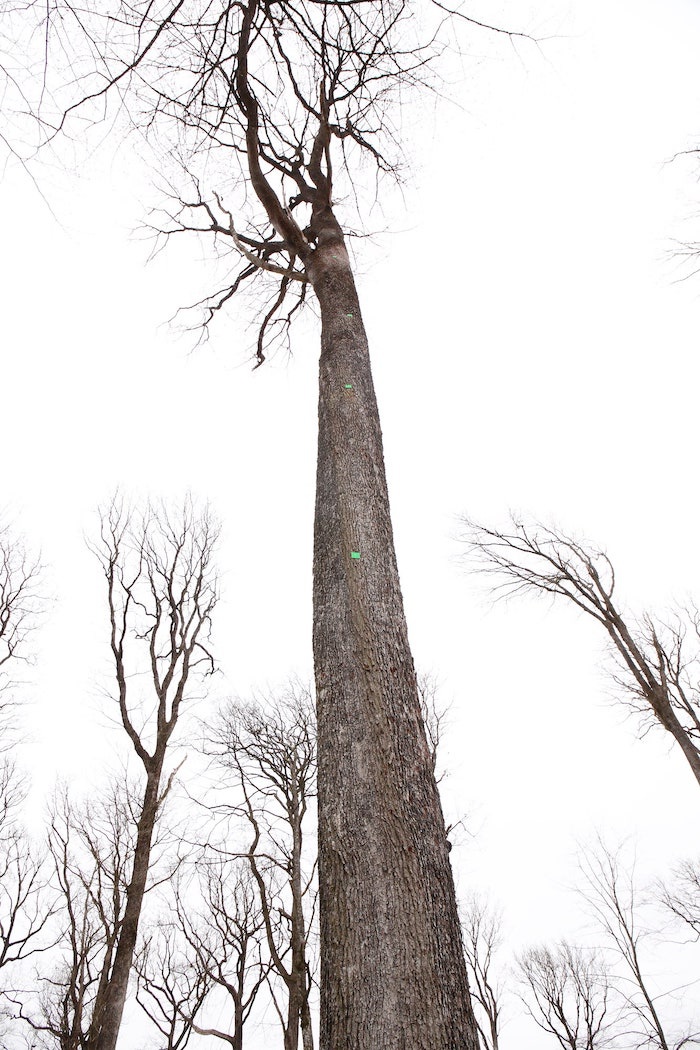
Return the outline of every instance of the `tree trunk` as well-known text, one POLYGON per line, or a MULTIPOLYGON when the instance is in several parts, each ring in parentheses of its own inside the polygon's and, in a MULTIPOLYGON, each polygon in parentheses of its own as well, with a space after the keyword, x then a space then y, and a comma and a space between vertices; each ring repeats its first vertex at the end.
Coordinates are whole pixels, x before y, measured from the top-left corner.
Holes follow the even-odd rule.
POLYGON ((320 305, 322 321, 314 565, 314 652, 318 713, 319 868, 321 933, 321 1050, 478 1050, 477 1028, 471 1007, 443 815, 421 718, 415 673, 409 645, 394 549, 379 419, 371 375, 368 347, 352 273, 340 230, 330 219, 309 262, 309 275, 320 305))
POLYGON ((127 891, 126 904, 112 971, 103 1004, 95 1004, 95 1011, 100 1013, 92 1020, 96 1030, 96 1037, 90 1041, 95 1050, 115 1050, 128 989, 140 918, 149 870, 153 836, 158 806, 158 796, 162 764, 162 760, 149 771, 138 825, 132 875, 127 891))
POLYGON ((301 1008, 300 1019, 303 1050, 314 1050, 314 1044, 311 1012, 308 999, 308 988, 301 1008))
POLYGON ((242 1003, 242 989, 240 989, 241 993, 241 998, 237 999, 235 1003, 234 1018, 234 1031, 233 1038, 231 1042, 232 1050, 243 1050, 244 1014, 242 1003))
POLYGON ((289 985, 288 1018, 289 1050, 298 1050, 298 1035, 301 1026, 304 1050, 310 1050, 307 1046, 309 1032, 304 1039, 304 1006, 307 1002, 307 976, 305 942, 305 925, 303 907, 303 892, 301 868, 302 840, 302 833, 298 792, 294 781, 290 787, 294 809, 292 820, 291 887, 292 894, 291 917, 291 968, 289 985))

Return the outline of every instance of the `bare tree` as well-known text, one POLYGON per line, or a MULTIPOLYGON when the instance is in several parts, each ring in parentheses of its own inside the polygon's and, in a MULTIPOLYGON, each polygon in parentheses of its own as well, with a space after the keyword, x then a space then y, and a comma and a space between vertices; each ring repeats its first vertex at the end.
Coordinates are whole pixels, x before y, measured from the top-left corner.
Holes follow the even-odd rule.
POLYGON ((443 780, 446 774, 443 770, 438 771, 438 753, 445 729, 446 722, 450 707, 440 696, 439 682, 433 674, 423 672, 418 674, 417 683, 421 712, 433 766, 433 770, 438 784, 443 780))
POLYGON ((577 948, 564 941, 552 949, 546 946, 528 949, 517 961, 526 993, 523 1000, 530 1015, 543 1030, 554 1036, 564 1050, 598 1050, 610 1043, 608 1008, 610 986, 605 965, 598 953, 577 948))
POLYGON ((609 637, 620 671, 615 678, 624 701, 649 724, 658 724, 672 735, 700 785, 700 694, 697 683, 696 667, 700 654, 700 612, 693 607, 683 610, 667 623, 659 622, 646 614, 636 621, 623 614, 613 597, 616 580, 612 562, 603 551, 583 544, 555 529, 541 525, 528 525, 514 518, 510 531, 499 531, 468 521, 468 539, 482 569, 495 577, 497 594, 530 592, 564 598, 598 622, 609 637))
POLYGON ((55 931, 53 922, 55 903, 53 894, 47 890, 48 873, 44 859, 33 845, 20 821, 21 806, 25 796, 25 785, 10 762, 6 760, 0 766, 0 1015, 15 1015, 18 997, 21 993, 17 986, 18 965, 33 956, 51 949, 55 943, 55 931))
POLYGON ((643 959, 643 942, 649 938, 649 930, 642 924, 633 863, 625 860, 621 848, 613 852, 600 839, 596 847, 583 853, 580 865, 585 881, 582 893, 606 938, 609 947, 615 954, 621 965, 624 977, 615 981, 617 990, 624 1002, 628 1016, 628 1036, 636 1039, 636 1045, 656 1047, 660 1050, 677 1050, 700 1039, 700 1032, 693 1032, 691 1024, 687 1024, 682 1034, 674 1038, 670 1037, 668 1025, 662 1019, 659 1004, 666 993, 654 990, 643 959))
POLYGON ((306 865, 304 833, 309 804, 316 798, 316 731, 312 698, 309 689, 292 682, 286 694, 277 694, 265 704, 229 703, 209 736, 207 750, 233 775, 233 789, 241 800, 232 804, 234 812, 246 822, 253 837, 245 853, 258 894, 261 917, 271 964, 285 991, 285 1006, 279 1004, 273 995, 283 1028, 285 1050, 297 1050, 300 1030, 305 1050, 314 1050, 309 996, 311 991, 311 971, 308 944, 313 907, 316 860, 306 865))
MULTIPOLYGON (((16 964, 51 945, 52 903, 45 893, 45 867, 21 824, 21 810, 27 787, 13 759, 5 753, 0 760, 0 970, 1 974, 0 997, 3 1002, 14 997, 16 990, 10 976, 16 964)), ((0 523, 0 752, 7 752, 15 742, 17 726, 16 665, 30 659, 29 636, 35 626, 40 604, 38 589, 40 565, 6 524, 0 523)))
POLYGON ((696 938, 700 938, 700 862, 692 860, 685 860, 678 866, 670 883, 662 884, 660 888, 660 898, 663 905, 675 918, 679 920, 692 930, 696 938))
POLYGON ((181 946, 177 928, 173 923, 159 925, 155 933, 149 936, 134 960, 138 980, 137 1001, 164 1039, 163 1050, 184 1050, 195 1030, 194 1023, 203 1005, 211 985, 208 971, 200 965, 199 959, 192 959, 181 946))
POLYGON ((167 1050, 175 1050, 186 1045, 191 1033, 221 1040, 235 1050, 242 1050, 245 1025, 269 973, 270 962, 261 950, 265 937, 262 911, 247 862, 219 856, 208 860, 203 857, 198 866, 198 880, 202 901, 197 907, 193 903, 191 886, 186 894, 179 883, 175 891, 175 915, 172 922, 162 928, 156 942, 149 941, 146 952, 137 965, 139 977, 139 1002, 169 1041, 167 1050), (213 1008, 219 1016, 227 1003, 232 1008, 232 1023, 225 1028, 208 1023, 206 1017, 213 1008), (217 990, 224 994, 216 998, 217 990))
POLYGON ((135 842, 134 810, 127 785, 114 783, 105 795, 84 804, 73 804, 65 788, 58 794, 52 806, 48 843, 59 899, 60 935, 57 943, 59 958, 52 971, 42 973, 42 989, 39 1004, 22 1004, 21 1015, 33 1029, 42 1046, 64 1050, 90 1050, 94 1046, 122 922, 135 842))
POLYGON ((494 959, 502 942, 501 914, 490 906, 483 898, 472 897, 465 910, 463 920, 464 948, 469 974, 472 998, 475 1004, 475 1013, 483 1050, 499 1050, 503 989, 502 979, 494 970, 494 959))
POLYGON ((28 842, 25 832, 13 811, 20 803, 21 784, 17 781, 11 766, 0 767, 0 802, 2 809, 0 816, 0 970, 39 951, 43 951, 51 940, 47 926, 54 911, 43 898, 45 886, 44 866, 28 842))
POLYGON ((93 1011, 91 1045, 97 1050, 115 1050, 131 971, 150 864, 157 817, 172 782, 173 774, 163 783, 167 750, 183 708, 202 676, 213 669, 212 657, 206 647, 212 612, 217 600, 217 583, 212 564, 212 554, 218 533, 207 514, 197 517, 189 501, 178 518, 152 509, 138 521, 115 500, 102 516, 100 541, 94 548, 105 574, 110 625, 110 643, 117 689, 117 703, 121 724, 143 769, 144 780, 141 799, 134 812, 135 839, 124 906, 107 981, 93 1011))
POLYGON ((286 339, 290 324, 312 289, 321 317, 318 468, 315 523, 313 644, 318 711, 322 1046, 326 1050, 355 1046, 457 1048, 476 1050, 478 1038, 472 1013, 443 817, 423 726, 395 556, 381 434, 367 340, 346 243, 346 230, 336 202, 359 200, 369 164, 379 178, 397 173, 399 152, 389 104, 427 76, 438 30, 448 4, 413 4, 406 0, 215 0, 72 5, 66 0, 50 13, 51 35, 74 56, 76 36, 86 41, 85 53, 72 62, 71 87, 81 92, 65 104, 53 130, 65 130, 76 110, 101 112, 110 94, 126 99, 131 119, 184 159, 194 176, 162 226, 164 234, 194 231, 227 248, 236 264, 226 285, 203 303, 206 324, 243 286, 254 282, 264 298, 256 352, 260 363, 271 340, 286 339))
POLYGON ((40 561, 29 554, 22 542, 14 535, 8 525, 0 523, 0 731, 0 751, 6 750, 12 743, 13 715, 16 701, 13 695, 14 675, 12 666, 29 658, 28 637, 35 625, 40 601, 37 587, 41 570, 40 561))

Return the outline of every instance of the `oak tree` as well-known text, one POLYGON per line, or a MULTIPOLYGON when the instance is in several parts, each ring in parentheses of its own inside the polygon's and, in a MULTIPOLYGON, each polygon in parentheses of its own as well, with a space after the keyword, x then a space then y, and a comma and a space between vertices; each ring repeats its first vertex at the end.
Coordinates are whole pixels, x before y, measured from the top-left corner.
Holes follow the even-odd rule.
POLYGON ((369 164, 378 179, 396 172, 397 137, 391 110, 407 90, 427 77, 446 5, 405 0, 132 0, 111 4, 61 2, 50 13, 49 35, 73 55, 70 98, 52 131, 66 130, 76 114, 103 113, 111 96, 124 100, 131 120, 183 159, 192 174, 190 194, 181 194, 165 232, 199 231, 228 246, 239 263, 229 282, 203 304, 207 321, 244 286, 254 281, 264 298, 256 352, 260 363, 271 340, 287 337, 291 321, 312 292, 321 318, 318 454, 314 538, 313 643, 318 719, 319 849, 322 1050, 415 1048, 476 1050, 478 1038, 471 1007, 443 816, 424 730, 395 554, 379 417, 366 334, 346 240, 351 209, 337 203, 361 198, 369 164))

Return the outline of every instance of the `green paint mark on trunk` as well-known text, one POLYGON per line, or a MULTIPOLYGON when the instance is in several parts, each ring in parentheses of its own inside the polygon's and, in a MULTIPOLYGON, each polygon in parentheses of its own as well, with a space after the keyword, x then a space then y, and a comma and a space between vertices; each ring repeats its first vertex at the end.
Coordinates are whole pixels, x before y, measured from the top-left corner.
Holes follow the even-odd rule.
POLYGON ((351 559, 355 560, 359 560, 360 558, 360 552, 352 551, 350 557, 351 555, 351 559))

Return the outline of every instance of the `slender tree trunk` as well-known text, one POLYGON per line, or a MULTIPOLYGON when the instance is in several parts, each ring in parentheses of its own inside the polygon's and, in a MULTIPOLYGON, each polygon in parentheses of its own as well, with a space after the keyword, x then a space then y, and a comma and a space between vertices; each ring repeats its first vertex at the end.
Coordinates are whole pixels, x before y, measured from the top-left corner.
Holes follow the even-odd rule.
POLYGON ((300 1004, 297 992, 296 982, 293 974, 288 987, 288 1004, 286 1025, 284 1029, 284 1050, 298 1050, 299 1018, 299 1014, 300 1004))
POLYGON ((115 1050, 128 989, 140 918, 150 864, 153 834, 157 814, 159 789, 162 765, 162 759, 149 770, 140 817, 138 823, 132 875, 127 891, 126 904, 112 971, 103 1004, 96 1004, 98 1015, 93 1021, 97 1033, 91 1043, 95 1050, 115 1050))
POLYGON ((242 998, 235 1001, 234 1020, 234 1032, 231 1044, 233 1050, 243 1050, 243 1043, 244 1021, 242 1002, 242 998))
POLYGON ((308 987, 302 1004, 300 1018, 301 1024, 302 1042, 303 1050, 314 1050, 314 1043, 312 1021, 308 998, 308 987))
POLYGON ((314 652, 318 710, 319 870, 321 931, 321 1050, 478 1050, 477 1027, 471 1007, 443 815, 421 718, 415 673, 409 645, 394 549, 378 412, 372 381, 367 341, 351 269, 339 228, 330 215, 309 265, 309 274, 320 305, 322 321, 314 565, 314 652))
POLYGON ((694 740, 687 729, 683 726, 675 712, 669 696, 668 688, 663 681, 659 681, 656 672, 650 667, 643 653, 635 642, 624 620, 609 603, 606 611, 608 618, 605 623, 606 629, 625 664, 637 682, 658 721, 672 736, 681 749, 699 785, 700 783, 700 752, 694 740))
POLYGON ((292 828, 293 837, 291 882, 292 898, 291 923, 291 951, 292 957, 289 990, 288 1016, 289 1050, 297 1050, 300 1025, 303 1032, 303 1008, 307 998, 306 982, 307 978, 305 944, 305 925, 304 921, 301 864, 302 836, 298 795, 293 785, 291 790, 295 809, 292 828))

